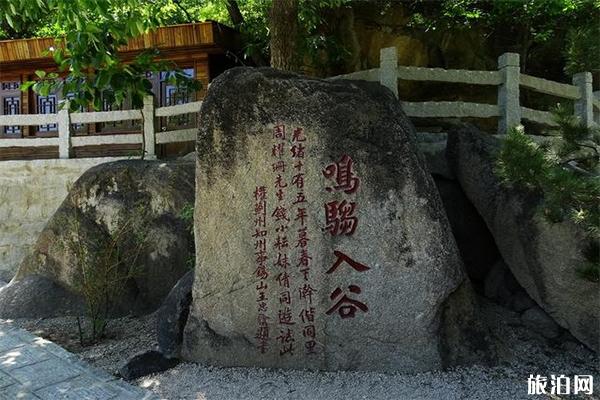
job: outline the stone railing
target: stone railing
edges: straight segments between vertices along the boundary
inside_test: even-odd
[[[522,120],[530,121],[549,126],[556,125],[550,112],[531,109],[520,105],[520,86],[541,93],[574,101],[574,112],[586,126],[590,127],[597,123],[598,119],[595,115],[600,115],[600,96],[592,93],[592,74],[586,71],[573,76],[572,85],[552,81],[520,73],[519,55],[514,53],[505,53],[498,58],[498,70],[492,71],[453,70],[404,66],[398,66],[397,48],[391,47],[380,50],[380,67],[333,77],[329,79],[344,79],[376,81],[389,88],[397,97],[398,93],[398,80],[458,83],[473,85],[498,86],[497,104],[487,104],[455,101],[427,102],[402,102],[403,108],[409,117],[468,117],[483,118],[498,117],[498,133],[503,134],[512,128],[520,125]]]
[[[0,152],[5,148],[24,147],[28,148],[50,146],[58,146],[59,152],[59,158],[65,159],[70,158],[74,147],[97,145],[136,144],[143,145],[143,151],[146,159],[156,159],[155,145],[160,144],[195,141],[197,129],[187,129],[159,132],[155,131],[155,119],[159,117],[168,117],[199,112],[202,102],[198,101],[179,105],[155,108],[153,96],[147,96],[144,100],[144,105],[142,110],[132,110],[97,112],[69,112],[68,107],[64,107],[55,114],[38,114],[0,115],[0,126],[30,126],[52,124],[57,124],[58,130],[58,137],[4,138],[0,138]],[[139,132],[122,134],[74,136],[72,131],[71,124],[84,124],[125,121],[127,120],[142,120],[143,129]]]

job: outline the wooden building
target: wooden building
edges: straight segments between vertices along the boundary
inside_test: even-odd
[[[182,69],[190,76],[202,82],[202,90],[194,94],[177,93],[177,89],[167,82],[168,71],[149,75],[153,88],[157,107],[174,105],[201,99],[204,95],[209,82],[220,73],[234,64],[227,56],[227,52],[235,48],[236,35],[233,30],[214,22],[206,22],[163,27],[129,41],[128,45],[121,49],[121,55],[125,61],[132,59],[143,50],[154,48],[160,51],[159,58],[169,60]],[[51,94],[47,96],[41,96],[31,91],[23,92],[20,88],[21,83],[36,79],[35,70],[56,71],[56,65],[51,57],[47,56],[47,50],[54,45],[54,38],[34,38],[28,39],[0,41],[0,115],[17,114],[40,114],[55,113],[62,94]],[[76,135],[91,135],[129,133],[140,130],[139,122],[123,121],[118,123],[102,123],[71,126]],[[48,137],[57,136],[57,128],[54,124],[35,126],[0,126],[0,139]],[[56,149],[47,149],[1,148],[0,159],[29,158],[55,158]],[[111,155],[129,155],[139,151],[139,146],[125,145],[111,145],[80,150],[76,157]],[[168,131],[174,128],[188,128],[196,125],[195,115],[187,114],[182,116],[161,118],[156,123],[156,130]],[[177,155],[193,149],[193,144],[172,144],[160,146],[157,150],[159,156]],[[111,104],[103,104],[104,111],[114,110]],[[126,100],[122,108],[129,108]]]

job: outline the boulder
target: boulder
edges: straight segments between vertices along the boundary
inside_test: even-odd
[[[599,284],[581,278],[576,272],[578,266],[583,265],[582,246],[585,242],[584,232],[569,221],[550,223],[539,211],[540,199],[531,194],[507,188],[494,173],[496,155],[501,146],[501,139],[481,132],[471,127],[464,127],[449,134],[448,147],[448,158],[451,166],[466,195],[482,216],[494,238],[502,257],[518,282],[539,306],[559,324],[579,340],[595,351],[599,350],[599,305],[600,289]]]
[[[47,318],[68,315],[78,315],[83,311],[84,307],[83,299],[79,296],[56,282],[44,276],[32,275],[19,280],[13,280],[7,285],[0,288],[0,317],[5,319],[10,318]]]
[[[189,310],[192,300],[192,287],[194,279],[194,271],[190,270],[180,279],[170,292],[157,312],[157,331],[158,349],[166,358],[179,358],[183,336],[184,328],[189,314]]]
[[[159,351],[151,350],[135,355],[118,369],[118,375],[124,379],[130,381],[148,375],[165,371],[176,366],[179,362],[179,360],[166,358]]]
[[[182,209],[194,202],[194,163],[187,161],[160,162],[155,161],[128,160],[102,164],[91,168],[75,182],[67,197],[42,231],[31,254],[25,258],[18,270],[14,280],[19,281],[31,275],[42,275],[54,280],[75,293],[81,293],[84,281],[95,287],[101,286],[100,271],[113,263],[118,266],[115,273],[109,276],[126,281],[125,289],[111,300],[115,314],[151,312],[158,308],[172,287],[188,269],[189,260],[194,254],[193,234],[190,230],[190,221],[184,220],[180,214]]]
[[[197,154],[195,222],[196,264],[192,305],[184,333],[183,358],[219,366],[248,366],[332,370],[365,370],[414,372],[441,369],[444,360],[441,315],[451,294],[467,279],[439,195],[416,144],[414,128],[391,92],[378,84],[358,81],[324,81],[269,69],[234,68],[213,80],[200,114]]]
[[[545,337],[550,339],[557,338],[561,333],[561,329],[555,321],[537,305],[523,312],[521,316],[521,320],[525,326],[539,333]]]

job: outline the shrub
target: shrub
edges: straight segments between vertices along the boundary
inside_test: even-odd
[[[76,220],[71,227],[71,234],[68,245],[73,251],[81,273],[76,285],[77,290],[82,294],[86,307],[86,317],[89,322],[89,331],[87,335],[79,317],[78,322],[80,341],[82,345],[96,343],[105,336],[109,316],[114,310],[115,302],[124,292],[129,281],[141,273],[141,267],[137,265],[139,257],[147,247],[146,214],[140,206],[132,212],[132,216],[119,221],[118,226],[114,231],[108,233],[106,238],[97,238],[94,242],[84,241],[85,235],[81,235],[81,220]]]

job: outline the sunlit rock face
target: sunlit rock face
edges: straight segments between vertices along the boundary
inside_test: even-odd
[[[600,303],[600,284],[582,278],[576,271],[585,263],[584,252],[588,243],[584,229],[568,220],[552,223],[543,215],[542,198],[533,193],[510,188],[503,184],[494,172],[497,154],[501,146],[501,140],[471,127],[457,129],[449,134],[448,147],[448,158],[452,169],[465,193],[485,221],[494,238],[502,257],[518,282],[538,305],[560,325],[588,347],[598,352],[600,348],[600,325],[598,307]]]
[[[239,68],[227,71],[212,83],[200,115],[197,149],[195,232],[197,260],[191,308],[184,335],[183,358],[221,366],[250,366],[338,370],[423,371],[441,368],[444,362],[442,315],[447,300],[465,278],[458,252],[433,181],[414,144],[414,129],[391,92],[376,83],[318,80],[268,69]]]

